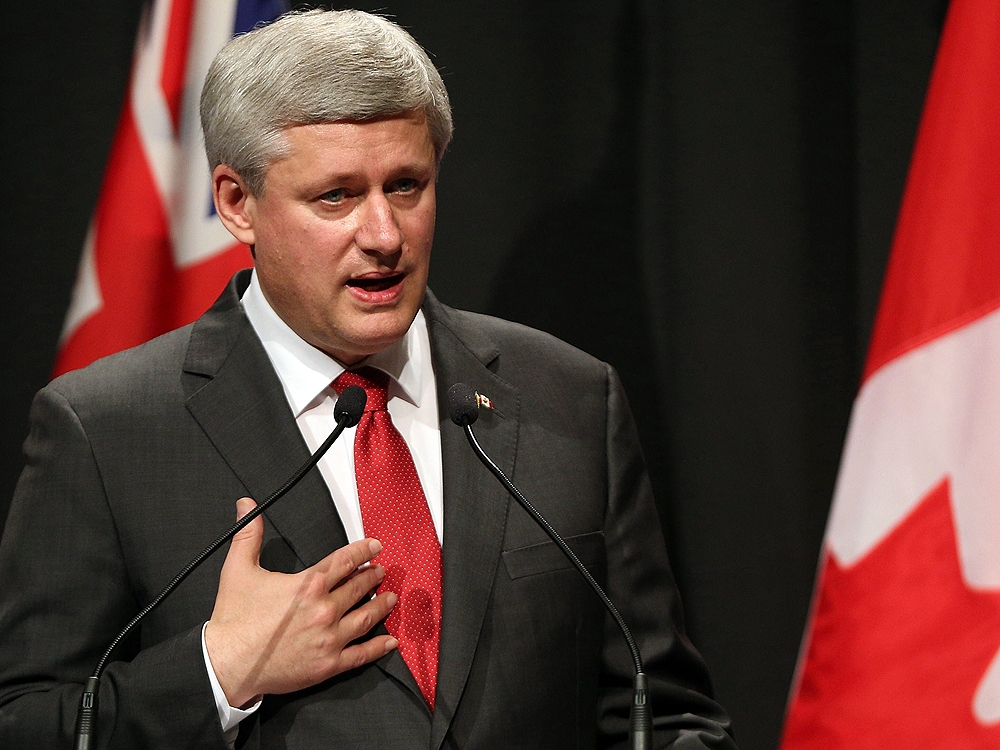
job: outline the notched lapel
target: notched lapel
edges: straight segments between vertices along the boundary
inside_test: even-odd
[[[414,695],[430,716],[430,712],[419,686],[398,650],[393,651],[374,662],[382,671],[397,681]],[[389,635],[383,621],[372,631],[372,635]]]
[[[288,407],[284,392],[265,352],[239,305],[239,284],[249,278],[238,274],[217,304],[194,326],[185,366],[186,406],[253,498],[260,502],[284,483],[310,455]],[[331,551],[347,543],[346,536],[327,489],[318,471],[310,471],[295,488],[271,507],[265,514],[305,566],[314,564]]]
[[[442,744],[465,688],[488,606],[501,550],[508,505],[506,492],[479,462],[469,446],[463,430],[451,422],[447,414],[447,391],[453,383],[463,382],[492,399],[495,411],[483,409],[474,429],[479,442],[505,473],[512,471],[517,448],[519,396],[515,389],[492,373],[487,365],[499,355],[495,346],[479,332],[447,319],[432,296],[424,310],[428,316],[441,416],[441,434],[444,492],[443,607],[436,704],[432,726],[431,749],[436,750]]]

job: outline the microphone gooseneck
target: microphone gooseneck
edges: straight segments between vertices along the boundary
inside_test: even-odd
[[[92,750],[96,745],[99,681],[110,655],[118,645],[146,615],[158,606],[182,581],[225,543],[294,487],[319,461],[346,428],[357,426],[364,411],[367,395],[363,388],[349,385],[340,395],[334,407],[336,426],[328,437],[310,457],[286,482],[268,496],[266,500],[245,515],[188,563],[160,592],[157,596],[122,629],[103,654],[92,676],[86,681],[78,712],[75,736],[75,750]]]
[[[648,679],[644,671],[640,652],[631,632],[617,608],[573,551],[559,534],[517,488],[481,447],[471,426],[479,417],[479,402],[476,392],[465,383],[456,383],[448,391],[450,419],[464,430],[471,447],[478,458],[561,550],[587,582],[600,599],[619,627],[627,643],[633,662],[635,671],[629,733],[631,750],[650,750],[652,746],[652,714],[648,699]]]

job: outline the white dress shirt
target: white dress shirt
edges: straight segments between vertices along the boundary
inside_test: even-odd
[[[402,339],[366,359],[363,364],[385,371],[390,377],[387,407],[393,422],[410,449],[439,541],[443,541],[443,487],[437,397],[426,321],[421,310]],[[292,413],[310,451],[315,451],[335,427],[333,410],[337,395],[331,384],[345,369],[344,365],[300,338],[278,315],[266,300],[254,272],[249,286],[242,299],[244,311],[261,342],[282,385]],[[354,428],[348,428],[318,464],[350,543],[365,538],[354,470]],[[212,667],[202,635],[203,650],[223,729],[231,745],[234,741],[240,721],[258,708],[259,703],[246,711],[229,706]]]

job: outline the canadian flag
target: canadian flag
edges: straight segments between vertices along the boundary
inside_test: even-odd
[[[116,131],[97,204],[87,234],[54,369],[55,375],[84,366],[100,357],[141,343],[195,319],[210,306],[234,271],[252,264],[247,246],[235,242],[214,214],[209,171],[202,146],[198,107],[203,79],[215,54],[234,35],[277,17],[286,7],[284,0],[157,0],[145,6],[139,30],[128,91]]]
[[[863,381],[851,418],[826,537],[814,605],[785,724],[781,750],[852,748],[1000,748],[1000,0],[952,0],[936,59],[905,192]]]

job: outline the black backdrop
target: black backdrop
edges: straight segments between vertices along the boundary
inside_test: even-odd
[[[457,128],[439,186],[439,219],[431,284],[443,301],[540,326],[610,362],[620,369],[637,416],[694,641],[710,663],[720,699],[732,713],[743,749],[775,748],[803,626],[839,455],[874,310],[918,116],[944,11],[943,0],[755,0],[737,3],[720,0],[509,0],[501,3],[386,0],[358,5],[394,14],[432,52],[452,95]],[[0,449],[0,519],[17,478],[30,396],[47,380],[86,227],[124,90],[141,0],[105,0],[100,3],[19,3],[6,11],[3,26],[2,332],[4,416]]]

